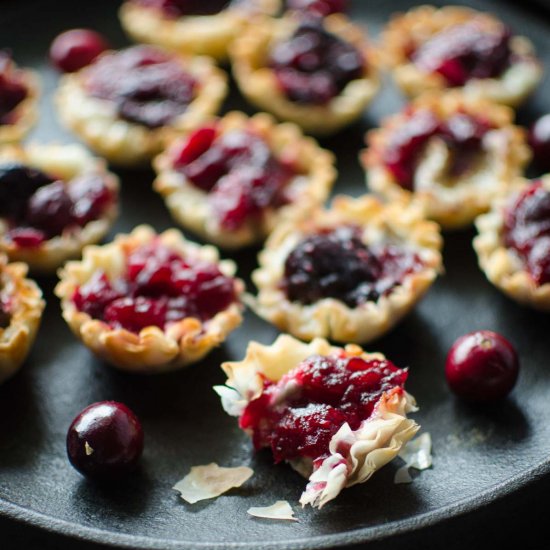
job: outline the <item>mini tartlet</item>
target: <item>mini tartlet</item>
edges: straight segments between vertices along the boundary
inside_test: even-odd
[[[336,176],[333,154],[320,148],[312,138],[304,137],[299,128],[290,123],[276,124],[272,117],[264,113],[249,117],[239,112],[231,112],[225,116],[172,143],[168,150],[155,159],[154,165],[158,174],[154,187],[163,196],[172,215],[179,224],[218,246],[235,249],[261,241],[283,220],[294,215],[303,215],[312,208],[321,204],[327,199]]]
[[[28,267],[22,263],[9,263],[5,254],[0,253],[0,383],[13,376],[25,360],[34,342],[45,305],[41,291],[34,281],[26,278]]]
[[[405,415],[416,410],[415,399],[404,390],[407,373],[406,369],[399,369],[379,353],[367,353],[354,344],[344,348],[332,347],[326,340],[316,339],[307,345],[287,335],[282,335],[269,347],[251,341],[243,361],[223,363],[222,367],[228,376],[225,386],[215,387],[228,414],[239,417],[239,426],[252,436],[255,449],[271,448],[276,463],[285,460],[299,473],[310,480],[300,499],[301,504],[320,508],[339,494],[343,488],[367,481],[373,473],[393,459],[418,430],[419,426]]]
[[[413,198],[422,205],[428,217],[438,222],[445,230],[469,226],[478,214],[487,211],[493,198],[506,191],[512,180],[522,173],[531,156],[524,129],[513,125],[514,113],[510,108],[480,100],[467,100],[460,92],[451,91],[444,94],[427,94],[415,100],[402,111],[386,119],[380,128],[369,131],[366,137],[367,148],[361,155],[361,161],[365,169],[369,188],[389,200],[399,197]]]
[[[261,13],[268,15],[274,15],[280,7],[280,0],[245,0],[209,2],[201,1],[179,1],[163,2],[159,0],[126,0],[120,8],[119,15],[123,28],[135,41],[159,45],[170,50],[189,55],[207,55],[221,62],[227,58],[229,46],[247,25],[254,14]]]
[[[491,210],[477,219],[476,224],[479,233],[473,242],[481,268],[490,282],[507,295],[518,302],[545,311],[550,311],[550,174],[533,181],[518,179],[508,194],[495,200]]]
[[[493,15],[458,6],[447,6],[439,9],[432,6],[420,6],[405,13],[396,15],[387,26],[382,36],[382,55],[386,62],[393,70],[393,75],[397,84],[407,96],[415,97],[427,91],[436,91],[451,87],[458,88],[467,96],[476,99],[481,98],[513,106],[523,103],[542,78],[542,68],[535,56],[533,45],[527,38],[513,35],[508,27]]]
[[[440,251],[442,241],[437,224],[425,220],[419,207],[396,201],[386,206],[373,196],[365,196],[355,199],[339,195],[328,210],[317,209],[307,218],[284,223],[271,234],[259,256],[259,267],[251,276],[258,289],[258,294],[251,304],[256,313],[282,330],[304,340],[321,337],[340,342],[366,343],[386,333],[410,310],[429,288],[440,270],[442,261]]]
[[[96,355],[122,370],[140,373],[153,373],[174,370],[198,361],[223,341],[242,321],[240,297],[244,290],[244,283],[233,277],[237,266],[230,260],[219,260],[217,250],[211,246],[201,246],[185,239],[178,230],[173,229],[157,234],[150,226],[139,226],[127,235],[118,235],[113,242],[103,246],[89,246],[84,251],[82,261],[68,263],[59,273],[60,281],[55,290],[61,301],[63,316],[74,333]]]
[[[379,78],[372,50],[363,31],[350,22],[344,15],[334,14],[324,18],[302,18],[295,14],[290,14],[280,19],[259,18],[240,35],[231,49],[233,74],[240,89],[250,102],[261,109],[274,114],[277,118],[295,123],[308,133],[322,135],[334,133],[359,118],[378,90]]]
[[[0,252],[6,253],[11,261],[22,261],[28,264],[33,273],[53,274],[66,260],[79,257],[84,246],[99,242],[109,231],[118,213],[118,178],[107,170],[103,160],[94,157],[81,145],[31,144],[25,147],[15,146],[4,147],[0,152]]]
[[[38,103],[40,92],[40,84],[38,75],[32,70],[19,68],[6,51],[0,51],[0,145],[20,142],[28,133],[35,123],[38,117]]]
[[[162,150],[167,141],[175,134],[191,130],[217,112],[227,92],[227,76],[206,57],[183,57],[168,53],[156,47],[139,45],[116,51],[109,51],[102,54],[88,66],[77,72],[63,76],[56,94],[56,104],[62,122],[85,142],[88,146],[111,162],[121,165],[138,165],[146,163]]]

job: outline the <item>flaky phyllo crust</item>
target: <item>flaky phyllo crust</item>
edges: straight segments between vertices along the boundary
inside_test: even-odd
[[[28,248],[21,247],[5,236],[9,228],[5,220],[0,217],[0,252],[6,253],[12,261],[23,261],[29,265],[31,272],[42,274],[53,274],[65,261],[79,257],[85,245],[97,243],[107,234],[118,214],[118,200],[119,180],[115,175],[107,170],[105,161],[93,156],[81,145],[38,144],[34,143],[24,147],[12,146],[0,150],[0,165],[16,162],[41,170],[70,184],[69,180],[85,174],[98,174],[112,193],[113,201],[100,218],[91,221],[82,227],[71,227],[59,235],[45,241],[36,247]]]
[[[415,97],[427,91],[441,91],[449,86],[441,74],[424,72],[409,60],[410,49],[415,49],[437,34],[456,25],[464,24],[474,20],[482,27],[489,31],[502,29],[503,23],[492,15],[457,6],[435,7],[426,5],[414,8],[404,14],[396,14],[388,24],[382,34],[381,58],[386,66],[392,69],[394,79],[399,87],[407,96]],[[486,99],[514,107],[523,103],[535,88],[542,78],[542,66],[536,58],[534,48],[530,40],[522,36],[514,36],[510,43],[513,59],[511,66],[497,78],[477,79],[470,80],[460,89],[467,96],[473,99]]]
[[[258,289],[258,296],[251,300],[251,306],[259,316],[271,322],[280,329],[304,340],[320,337],[340,342],[367,343],[383,335],[411,310],[429,288],[442,268],[441,248],[442,240],[437,224],[424,220],[419,207],[398,201],[385,205],[373,196],[366,195],[356,199],[340,196],[335,198],[329,210],[317,209],[307,218],[287,222],[276,228],[267,241],[265,247],[259,256],[259,267],[251,276]],[[401,284],[379,298],[377,302],[370,301],[352,308],[338,299],[326,298],[309,305],[289,301],[281,286],[287,256],[305,237],[326,228],[335,228],[343,225],[355,225],[363,229],[362,237],[366,244],[396,244],[419,255],[422,265],[420,269],[405,276]]]
[[[185,16],[177,18],[169,18],[164,16],[161,10],[153,7],[146,7],[130,0],[123,3],[118,14],[123,27],[130,37],[139,42],[155,44],[170,50],[189,55],[206,55],[221,61],[226,59],[230,45],[249,23],[252,15],[259,13],[274,15],[280,9],[280,0],[252,0],[241,5],[235,4],[214,15],[204,16]]]
[[[427,94],[415,100],[404,110],[385,119],[380,128],[369,131],[366,136],[367,149],[361,153],[360,159],[365,170],[368,186],[371,190],[389,200],[402,197],[413,198],[424,210],[427,217],[436,221],[445,229],[461,228],[470,225],[478,215],[488,210],[492,200],[506,191],[513,179],[521,174],[532,156],[526,140],[525,129],[513,125],[514,113],[510,108],[478,99],[474,100],[467,99],[460,92],[450,91],[443,94]],[[493,127],[482,140],[483,156],[470,170],[458,177],[451,178],[448,174],[447,167],[451,157],[449,149],[442,139],[436,137],[430,138],[418,160],[414,175],[414,193],[404,189],[384,164],[384,154],[394,134],[416,113],[425,110],[430,111],[443,121],[458,113],[466,113],[490,123]]]
[[[407,413],[417,410],[414,398],[402,389],[397,387],[382,395],[371,416],[362,422],[358,430],[352,430],[347,423],[342,425],[330,442],[328,456],[314,468],[312,459],[305,457],[290,461],[291,467],[310,480],[300,498],[301,504],[320,508],[338,495],[343,488],[367,481],[375,472],[393,459],[401,449],[418,431],[419,425],[406,417]],[[239,362],[225,362],[222,367],[228,377],[225,385],[214,388],[221,397],[223,407],[227,413],[233,416],[240,416],[249,402],[262,394],[264,378],[276,382],[307,358],[313,355],[325,356],[343,352],[342,348],[333,347],[325,340],[317,338],[307,345],[287,335],[280,335],[272,345],[266,346],[253,341],[249,344],[245,358]],[[365,352],[357,345],[347,345],[344,349],[349,357],[360,357],[366,360],[385,359],[382,354]]]
[[[192,231],[204,239],[224,248],[234,249],[260,242],[279,224],[284,220],[295,216],[304,216],[313,208],[323,203],[327,199],[336,176],[333,154],[320,148],[316,141],[303,135],[298,127],[291,123],[277,124],[271,116],[264,113],[257,114],[249,118],[241,112],[232,112],[215,122],[219,135],[236,130],[248,130],[265,139],[276,158],[289,163],[296,168],[297,173],[287,185],[286,189],[291,202],[279,208],[266,208],[259,218],[250,219],[237,229],[231,230],[221,227],[208,199],[208,194],[189,181],[182,172],[174,168],[174,157],[181,144],[177,139],[169,149],[155,159],[154,166],[158,175],[153,186],[163,197],[174,219],[183,227]]]
[[[251,103],[261,109],[271,113],[280,119],[296,123],[307,133],[322,135],[330,134],[335,132],[359,118],[378,90],[380,84],[374,53],[363,31],[341,14],[334,14],[324,18],[324,26],[330,32],[355,46],[362,54],[366,61],[364,72],[361,78],[349,82],[342,92],[324,105],[312,105],[302,104],[289,100],[279,86],[274,71],[267,66],[269,54],[274,44],[291,36],[300,21],[298,14],[284,16],[282,19],[258,18],[236,39],[230,51],[234,76],[241,91]]]
[[[120,369],[140,373],[153,373],[175,370],[200,360],[216,346],[222,343],[226,338],[242,321],[240,297],[244,289],[244,283],[238,279],[234,280],[236,301],[207,321],[202,322],[195,318],[188,317],[167,326],[164,330],[155,326],[146,327],[136,334],[124,329],[113,329],[106,324],[77,309],[73,301],[74,291],[89,280],[98,270],[102,270],[112,282],[123,276],[126,268],[126,257],[136,248],[155,242],[170,248],[185,257],[216,263],[223,274],[232,277],[236,271],[236,265],[230,260],[220,260],[217,250],[211,246],[201,246],[185,239],[178,230],[173,229],[157,234],[151,227],[143,225],[137,227],[129,234],[118,235],[113,242],[102,246],[90,246],[85,248],[82,261],[69,263],[59,272],[60,280],[54,292],[61,300],[63,317],[77,337],[98,356]]]
[[[61,121],[93,150],[114,164],[125,166],[143,165],[162,150],[165,145],[173,136],[195,128],[210,117],[216,114],[227,93],[227,78],[224,71],[216,67],[209,57],[177,57],[183,68],[191,74],[198,82],[196,94],[184,113],[178,116],[170,125],[153,128],[127,121],[118,116],[113,102],[91,96],[86,89],[85,83],[87,68],[63,76],[55,96],[56,105]],[[107,52],[102,55],[109,55],[114,52]]]
[[[0,294],[3,302],[9,303],[8,312],[10,316],[10,324],[5,328],[0,328],[0,383],[12,376],[24,362],[34,342],[39,326],[45,303],[42,298],[42,292],[35,282],[26,278],[28,267],[22,263],[9,263],[5,254],[0,253]]]
[[[479,264],[489,281],[515,301],[543,311],[550,311],[550,283],[538,285],[526,268],[524,262],[514,250],[505,246],[504,237],[505,210],[513,205],[522,191],[534,182],[522,178],[515,181],[514,185],[508,194],[495,200],[490,211],[476,219],[476,225],[478,233],[473,242],[478,258]],[[540,179],[544,188],[550,192],[550,174]]]

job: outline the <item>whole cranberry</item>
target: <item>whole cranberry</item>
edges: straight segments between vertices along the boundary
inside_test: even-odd
[[[535,121],[530,129],[529,136],[529,142],[533,150],[534,159],[538,167],[545,171],[550,171],[550,114],[546,114]]]
[[[50,58],[52,62],[60,71],[67,72],[75,72],[90,64],[96,57],[109,48],[109,44],[102,35],[94,31],[86,29],[74,29],[64,32],[57,36],[52,43],[50,49]]]
[[[457,339],[449,351],[446,362],[445,371],[448,383],[453,392],[466,400],[478,402],[492,402],[506,397],[515,385],[519,371],[519,362],[517,352],[509,341],[499,334],[488,330],[482,330],[469,333]]]
[[[72,465],[81,473],[92,478],[107,479],[114,479],[131,472],[136,466],[143,450],[143,432],[140,422],[136,416],[126,405],[113,401],[104,401],[95,403],[87,407],[78,414],[71,424],[67,433],[67,454]]]

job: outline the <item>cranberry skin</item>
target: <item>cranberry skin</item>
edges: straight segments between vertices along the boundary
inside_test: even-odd
[[[72,465],[82,474],[88,477],[103,479],[113,479],[127,474],[135,469],[143,450],[143,432],[140,421],[132,411],[124,404],[113,401],[102,401],[88,406],[79,413],[70,425],[67,435],[67,454]]]
[[[550,171],[550,114],[546,114],[535,121],[533,125],[531,126],[529,136],[529,142],[532,148],[535,161],[538,167],[545,171]]]
[[[499,334],[491,331],[483,330],[469,333],[459,338],[452,346],[447,357],[445,370],[447,381],[452,391],[460,397],[473,402],[487,403],[505,398],[513,388],[517,380],[519,372],[519,359],[516,351],[510,342]]]
[[[53,64],[62,72],[74,72],[79,70],[88,65],[103,52],[109,48],[109,45],[102,35],[94,31],[85,29],[73,29],[62,33],[55,38],[50,48],[50,58]]]

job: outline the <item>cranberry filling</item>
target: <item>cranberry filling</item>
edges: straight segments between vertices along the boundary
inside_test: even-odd
[[[392,174],[400,185],[406,189],[413,190],[414,186],[414,175],[419,158],[430,139],[437,137],[445,142],[452,156],[448,169],[449,176],[458,177],[470,170],[483,151],[483,138],[492,127],[489,122],[465,113],[458,112],[446,121],[439,120],[434,113],[426,110],[420,110],[415,112],[400,126],[393,132],[388,143],[383,152],[383,161],[386,167]]]
[[[422,262],[417,255],[393,245],[384,245],[368,246],[361,240],[361,230],[353,226],[345,226],[330,230],[325,230],[304,238],[288,256],[285,262],[284,280],[281,285],[289,300],[308,305],[325,298],[334,298],[340,300],[352,308],[370,301],[376,302],[380,297],[389,293],[392,289],[401,284],[405,276],[422,268]]]
[[[230,0],[133,0],[138,4],[147,7],[155,8],[161,10],[166,17],[171,18],[177,18],[183,16],[194,16],[215,15],[223,10],[233,3],[242,3],[243,0],[230,2]]]
[[[248,404],[240,418],[240,428],[252,431],[253,442],[256,449],[271,447],[276,462],[304,457],[315,459],[328,455],[330,440],[345,422],[354,430],[358,429],[362,421],[370,417],[383,394],[392,390],[402,391],[408,374],[406,369],[399,369],[389,361],[377,359],[367,360],[342,354],[323,357],[316,355],[309,357],[294,369],[285,374],[277,384],[265,378],[262,394]]]
[[[251,218],[257,218],[269,207],[277,208],[289,201],[285,194],[286,186],[295,174],[293,168],[275,158],[264,138],[248,130],[234,130],[221,135],[212,127],[206,127],[195,131],[175,154],[174,167],[181,171],[192,184],[208,193],[208,199],[221,226],[228,230],[236,230]]]
[[[147,326],[156,326],[163,329],[171,323],[189,317],[193,317],[203,321],[209,320],[219,312],[225,310],[236,298],[233,279],[222,274],[217,265],[200,260],[184,258],[179,254],[156,242],[139,248],[129,254],[127,261],[126,274],[115,281],[110,281],[104,272],[99,271],[87,282],[75,291],[73,301],[78,310],[105,322],[112,328],[123,328],[136,333]]]
[[[275,45],[270,56],[269,65],[274,71],[279,85],[289,100],[299,103],[319,105],[325,104],[340,93],[348,83],[363,76],[365,61],[361,53],[351,44],[328,32],[323,26],[322,19],[311,19],[301,23],[290,38]]]
[[[86,174],[75,178],[68,184],[36,169],[16,163],[0,166],[0,217],[7,220],[9,228],[7,236],[20,247],[35,247],[47,240],[60,234],[67,228],[82,227],[92,220],[98,219],[112,202],[114,198],[111,191],[100,176],[96,174]]]
[[[504,242],[507,247],[514,249],[525,262],[528,271],[539,286],[550,282],[550,191],[544,188],[541,181],[535,181],[532,185],[526,188],[512,205],[505,210],[504,236]]]
[[[347,11],[348,5],[348,0],[286,0],[286,5],[288,9],[296,10],[321,16],[327,16],[334,13],[342,13]]]
[[[183,69],[180,62],[176,58],[150,46],[134,46],[121,51],[102,56],[87,69],[86,87],[89,93],[94,97],[113,102],[116,106],[118,115],[125,120],[143,125],[149,128],[156,128],[170,123],[177,117],[186,111],[189,105],[194,98],[198,84],[194,77]]]
[[[510,66],[512,53],[510,47],[511,31],[503,25],[499,30],[486,30],[477,20],[451,27],[436,35],[412,52],[411,59],[414,64],[425,72],[441,74],[450,86],[461,86],[472,79],[482,79],[498,77]]]
[[[0,125],[14,124],[15,120],[13,111],[28,95],[28,88],[14,72],[10,55],[6,52],[0,50]]]

